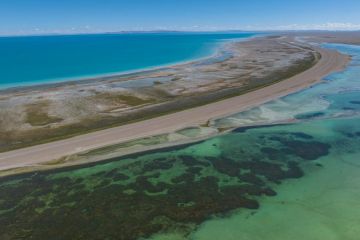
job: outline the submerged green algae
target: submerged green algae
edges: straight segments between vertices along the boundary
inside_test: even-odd
[[[41,172],[14,177],[2,180],[0,186],[0,237],[11,239],[31,238],[38,239],[136,239],[140,237],[149,237],[155,233],[177,231],[187,236],[197,226],[213,216],[225,214],[232,210],[243,208],[258,210],[260,196],[275,196],[278,184],[287,179],[303,177],[303,165],[316,165],[315,160],[329,155],[333,145],[319,134],[300,132],[297,125],[281,126],[256,128],[243,131],[238,131],[195,144],[186,145],[114,160],[110,162],[49,172]]]
[[[261,209],[255,212],[244,209],[236,212],[227,218],[215,218],[206,222],[191,235],[190,239],[197,240],[214,240],[218,239],[237,240],[289,239],[298,240],[320,240],[325,239],[336,240],[340,239],[349,240],[358,240],[360,233],[360,206],[359,202],[360,192],[360,149],[359,118],[354,119],[330,120],[309,124],[301,125],[297,127],[320,135],[324,138],[331,139],[331,153],[317,160],[311,164],[302,166],[306,176],[296,181],[286,181],[276,188],[278,195],[271,198],[265,198],[261,200]],[[153,238],[158,240],[167,238],[163,235]]]

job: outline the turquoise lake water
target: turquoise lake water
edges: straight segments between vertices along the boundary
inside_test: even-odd
[[[235,127],[232,132],[195,143],[118,158],[99,163],[46,172],[31,173],[0,180],[0,239],[115,239],[189,240],[286,240],[290,239],[297,240],[358,240],[360,232],[360,46],[326,45],[354,57],[345,71],[328,76],[325,81],[313,87],[232,116],[213,122],[219,127]],[[252,128],[237,128],[245,124],[263,124]],[[275,124],[290,120],[298,120],[291,124]]]
[[[214,53],[218,45],[225,40],[246,38],[255,35],[250,33],[134,33],[130,34],[108,34],[53,36],[2,37],[0,37],[0,88],[28,85],[53,82],[125,72],[133,71],[187,61],[208,56]]]

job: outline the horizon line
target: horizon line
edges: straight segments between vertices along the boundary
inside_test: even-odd
[[[268,33],[291,32],[360,32],[360,29],[293,29],[281,30],[277,29],[271,30],[268,29],[264,30],[251,30],[231,29],[226,30],[134,30],[112,31],[86,32],[57,32],[41,33],[7,34],[1,34],[0,32],[0,37],[28,37],[35,36],[33,37],[40,36],[56,36],[89,35],[112,34],[128,34],[135,33],[133,34],[140,33],[177,33],[218,33],[231,32],[254,33]]]

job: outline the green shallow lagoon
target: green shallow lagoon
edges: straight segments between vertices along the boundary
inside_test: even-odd
[[[283,191],[284,187],[303,189],[302,182],[310,187],[320,183],[315,178],[322,176],[324,172],[332,172],[346,164],[357,164],[353,158],[343,162],[340,157],[359,156],[360,152],[355,149],[360,143],[360,124],[354,129],[359,119],[351,119],[317,121],[299,124],[257,128],[239,131],[199,143],[133,157],[115,160],[107,163],[46,173],[38,173],[3,180],[0,187],[0,221],[1,239],[93,239],[136,239],[140,237],[148,237],[160,231],[175,232],[186,236],[207,219],[229,217],[232,210],[237,210],[242,217],[245,213],[251,220],[261,214],[267,202],[277,202],[277,207],[291,208],[296,206]],[[199,227],[199,232],[194,234],[195,239],[209,239],[207,226],[220,221],[220,227],[223,220],[213,220]],[[239,228],[235,214],[225,221],[236,220],[228,226],[231,235],[235,234]],[[335,182],[342,183],[346,175],[336,173],[332,178]],[[212,239],[218,239],[212,232],[214,227],[209,227]],[[355,217],[350,215],[356,223],[360,223]],[[325,189],[318,189],[320,194]]]
[[[344,72],[330,76],[327,82],[245,113],[221,120],[215,124],[237,126],[239,119],[257,122],[265,119],[282,118],[296,117],[300,120],[297,124],[259,126],[250,128],[238,128],[230,133],[196,143],[128,156],[99,163],[46,172],[40,172],[5,178],[0,181],[0,239],[180,239],[208,240],[215,239],[271,239],[320,239],[359,239],[360,211],[358,200],[360,196],[360,117],[355,106],[349,109],[349,104],[355,105],[360,99],[359,66],[360,48],[341,45],[335,48],[354,55],[353,64]],[[287,111],[289,103],[296,103],[296,99],[306,99],[314,106],[291,112]],[[299,114],[306,117],[298,118]]]
[[[191,238],[198,240],[227,239],[231,240],[240,239],[244,240],[283,239],[336,240],[340,239],[357,240],[360,233],[360,206],[359,202],[360,194],[360,167],[359,132],[353,133],[359,129],[359,118],[354,119],[329,120],[289,126],[284,128],[294,131],[296,129],[312,133],[322,139],[332,139],[326,143],[331,144],[330,154],[322,157],[313,162],[302,165],[305,175],[302,179],[284,181],[281,185],[276,187],[277,196],[261,199],[261,208],[255,212],[247,210],[238,210],[228,218],[224,219],[215,218],[203,224]]]

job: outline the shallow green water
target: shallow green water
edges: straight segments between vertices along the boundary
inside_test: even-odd
[[[360,209],[358,201],[360,194],[360,127],[357,101],[360,101],[359,84],[359,66],[360,48],[341,46],[335,47],[354,56],[352,64],[345,72],[333,75],[325,83],[241,114],[216,122],[220,125],[240,126],[243,122],[268,123],[277,120],[296,118],[300,121],[296,124],[263,126],[252,128],[238,128],[231,133],[193,144],[181,146],[115,159],[108,162],[48,172],[30,174],[4,179],[0,183],[0,239],[137,239],[141,238],[164,239],[260,239],[359,239]],[[289,108],[290,103],[294,106],[309,106],[296,109]],[[296,100],[304,100],[301,105]]]

